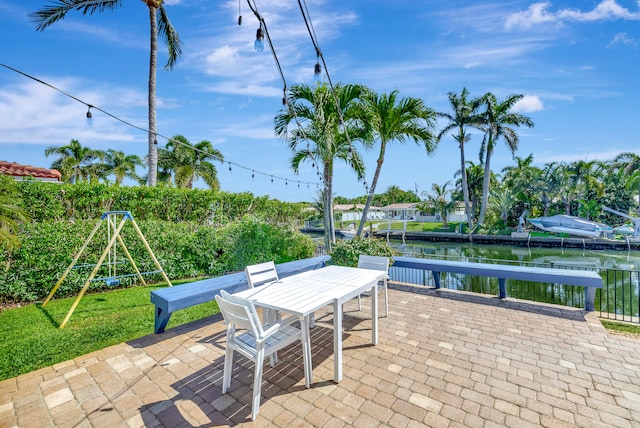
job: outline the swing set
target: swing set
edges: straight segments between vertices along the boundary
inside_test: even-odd
[[[94,267],[83,286],[79,294],[60,325],[60,328],[64,328],[91,283],[104,280],[106,286],[116,286],[120,284],[120,279],[137,276],[141,283],[146,286],[143,275],[156,274],[161,274],[165,282],[170,286],[172,285],[147,242],[133,217],[129,211],[108,211],[103,213],[96,225],[70,264],[42,304],[43,307],[48,303],[72,269]],[[158,270],[144,272],[140,272],[120,235],[121,230],[127,222],[131,223]],[[75,265],[78,261],[105,220],[107,225],[107,244],[96,264]],[[118,243],[121,247],[135,273],[117,275],[117,266],[127,262],[117,260]],[[108,275],[100,278],[95,278],[99,271],[104,266],[105,258],[108,269]]]

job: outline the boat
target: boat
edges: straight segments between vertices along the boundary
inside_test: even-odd
[[[630,224],[624,224],[613,229],[616,234],[625,235],[633,235],[635,230],[634,226]]]
[[[560,214],[552,216],[533,218],[528,219],[529,223],[541,230],[556,233],[565,233],[570,235],[593,238],[598,238],[604,235],[613,233],[613,228],[604,224],[581,218],[573,216]]]

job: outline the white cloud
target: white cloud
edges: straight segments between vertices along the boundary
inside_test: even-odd
[[[619,33],[614,36],[614,37],[612,41],[607,45],[607,47],[611,47],[618,44],[628,45],[632,46],[636,46],[637,45],[637,41],[635,39],[631,38],[626,34],[628,33]]]
[[[526,29],[539,25],[549,23],[563,24],[566,21],[589,22],[608,20],[640,20],[640,12],[632,12],[628,9],[618,4],[616,0],[602,0],[592,11],[585,12],[575,9],[562,9],[556,12],[549,11],[551,4],[550,2],[539,2],[531,4],[527,10],[515,13],[507,17],[505,24],[505,29],[510,30],[515,28]]]
[[[538,96],[530,95],[526,95],[519,101],[514,105],[514,111],[523,113],[527,113],[544,110],[544,106],[542,100]]]
[[[540,24],[557,21],[557,18],[551,13],[547,12],[547,8],[551,5],[547,2],[535,3],[529,6],[527,10],[522,12],[518,12],[509,16],[506,20],[505,24],[505,28],[509,30],[515,27],[519,27],[525,29],[529,28],[535,25]]]

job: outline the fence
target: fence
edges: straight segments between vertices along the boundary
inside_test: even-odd
[[[443,259],[484,263],[489,263],[585,270],[592,270],[600,273],[603,279],[603,288],[596,291],[595,308],[601,318],[636,323],[640,323],[640,272],[636,270],[601,269],[578,266],[561,265],[556,263],[536,263],[480,258],[447,257]],[[584,307],[584,287],[511,280],[507,284],[507,295],[514,298],[574,307]],[[463,274],[441,273],[441,287],[449,289],[487,294],[498,295],[498,279],[485,277],[469,276]],[[430,272],[419,269],[405,268],[399,268],[392,265],[389,272],[391,280],[399,282],[425,286],[435,286]],[[409,257],[424,257],[420,254],[404,254]]]

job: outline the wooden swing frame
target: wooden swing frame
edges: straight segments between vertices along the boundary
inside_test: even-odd
[[[119,243],[135,272],[134,276],[138,276],[142,284],[146,286],[143,276],[128,250],[120,234],[121,230],[128,221],[132,224],[137,234],[157,268],[157,272],[160,272],[168,286],[172,285],[134,219],[129,211],[108,211],[103,213],[96,225],[70,264],[42,304],[43,307],[49,302],[69,273],[74,267],[101,226],[106,221],[108,228],[108,234],[109,238],[108,243],[83,286],[60,326],[60,328],[64,328],[102,265],[105,259],[113,253],[115,256],[116,242]],[[118,216],[123,216],[118,223]],[[118,277],[115,274],[112,279]]]

